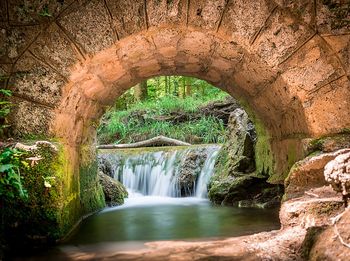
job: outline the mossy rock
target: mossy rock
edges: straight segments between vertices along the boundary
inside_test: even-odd
[[[251,174],[239,177],[227,177],[220,180],[212,181],[209,188],[208,196],[211,201],[216,204],[225,205],[244,207],[257,207],[270,208],[277,207],[280,203],[283,192],[282,186],[270,184],[266,182],[266,178],[260,178],[253,173]]]
[[[330,152],[335,151],[341,149],[350,147],[350,133],[349,129],[344,129],[342,132],[328,136],[325,136],[320,138],[314,139],[309,142],[307,146],[307,153],[309,156],[323,152]]]
[[[111,206],[115,206],[120,205],[124,203],[124,198],[128,197],[128,193],[125,187],[118,181],[112,178],[100,171],[98,177],[99,177],[99,181],[102,186],[104,194],[106,204],[111,207]]]

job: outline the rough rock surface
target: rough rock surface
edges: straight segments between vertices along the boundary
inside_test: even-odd
[[[248,117],[247,113],[241,108],[236,108],[230,115],[228,126],[228,136],[229,134],[228,143],[224,146],[228,149],[229,164],[228,171],[231,173],[250,173],[255,170],[254,149],[254,144],[256,139],[256,135],[255,130],[253,124]]]
[[[350,151],[350,149],[343,149],[330,153],[324,153],[317,156],[312,156],[308,157],[303,160],[296,163],[291,170],[285,182],[285,200],[303,195],[305,191],[306,191],[312,188],[325,186],[327,183],[324,177],[324,168],[328,162],[336,158],[337,156]]]
[[[338,218],[334,218],[332,224],[318,234],[314,240],[315,242],[309,252],[309,255],[307,256],[308,260],[314,261],[319,260],[327,260],[331,261],[342,260],[348,260],[350,256],[350,208],[347,208],[343,213],[338,216]]]
[[[196,150],[192,150],[187,153],[184,160],[180,162],[178,180],[180,187],[181,192],[181,196],[193,196],[192,193],[194,191],[194,187],[197,179],[200,173],[207,156],[205,149],[200,149]]]
[[[253,125],[245,111],[240,108],[236,108],[230,115],[228,122],[228,141],[222,148],[219,154],[215,168],[215,172],[209,185],[208,198],[216,204],[230,205],[246,207],[273,207],[278,206],[283,192],[282,186],[268,184],[266,181],[268,179],[255,173],[255,155],[254,147],[256,139],[256,133]]]
[[[328,162],[324,169],[324,176],[326,181],[331,184],[332,188],[336,191],[342,193],[345,204],[347,207],[347,199],[349,198],[350,188],[350,152],[349,152],[338,155],[334,160]]]
[[[104,157],[100,155],[98,155],[98,167],[99,171],[103,172],[106,175],[112,178],[114,178],[114,173],[113,168],[111,162]]]
[[[258,177],[254,175],[246,175],[241,177],[227,177],[221,180],[217,180],[212,182],[210,186],[208,195],[211,201],[217,204],[234,206],[245,207],[260,207],[267,208],[278,207],[280,203],[283,192],[282,186],[268,184],[265,179]]]
[[[114,179],[100,171],[99,172],[99,179],[100,183],[102,186],[105,197],[106,204],[109,206],[115,206],[120,205],[124,203],[124,198],[128,196],[128,193],[123,185],[118,181]]]

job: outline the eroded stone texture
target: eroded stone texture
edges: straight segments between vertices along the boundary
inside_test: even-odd
[[[171,0],[173,1],[165,0],[147,0],[147,14],[149,26],[156,26],[164,23],[168,23],[185,24],[186,20],[186,9],[187,5],[186,0]]]
[[[288,8],[297,19],[299,21],[303,21],[304,24],[309,26],[309,27],[315,31],[316,24],[316,18],[315,7],[316,1],[312,0],[276,0],[276,1],[280,6],[284,8]]]
[[[53,107],[57,105],[61,98],[61,92],[63,87],[66,83],[64,79],[51,68],[41,63],[36,60],[30,55],[24,55],[20,61],[16,64],[15,71],[16,71],[11,77],[9,83],[9,88],[17,94],[35,101],[43,103]]]
[[[349,232],[350,226],[349,222],[350,216],[350,209],[348,208],[335,224],[330,226],[316,238],[315,243],[312,248],[309,255],[309,260],[344,260],[344,261],[348,259],[350,255],[350,248],[342,244],[341,241],[342,239],[345,244],[349,244]]]
[[[348,76],[349,78],[350,76],[350,34],[346,35],[333,36],[331,35],[322,37],[327,41],[327,42],[333,49],[336,54],[337,54],[343,65],[344,69],[345,69]]]
[[[281,76],[290,86],[290,91],[296,94],[301,100],[305,100],[305,92],[311,92],[344,75],[344,71],[338,59],[333,55],[329,55],[328,45],[327,47],[323,41],[316,36],[304,45],[298,53],[297,53],[283,65],[285,69]]]
[[[44,0],[10,0],[8,2],[9,20],[11,24],[21,25],[22,24],[34,24],[46,22],[51,19],[57,16],[75,0],[56,1]]]
[[[110,21],[110,18],[103,1],[99,0],[95,0],[93,1],[89,1],[83,5],[74,12],[69,13],[65,14],[60,18],[59,22],[70,34],[84,49],[87,53],[95,53],[113,44],[116,41],[113,37],[113,32]]]
[[[285,60],[291,53],[305,42],[309,38],[315,33],[309,30],[306,25],[301,24],[298,20],[294,20],[289,14],[289,13],[283,10],[277,9],[271,16],[266,25],[257,39],[254,43],[255,51],[272,67],[276,66]]]
[[[250,46],[250,42],[254,40],[255,37],[263,26],[273,10],[277,5],[272,1],[263,0],[253,1],[248,2],[243,0],[235,0],[229,2],[228,6],[221,25],[221,31],[229,32],[233,41],[237,42],[246,46]]]
[[[67,78],[69,78],[71,69],[78,61],[78,57],[76,53],[73,48],[74,48],[73,44],[70,42],[58,26],[54,22],[47,30],[45,33],[41,34],[35,42],[31,45],[30,50],[38,57],[42,60],[47,62],[56,69],[56,70]]]
[[[347,1],[339,1],[333,0],[327,1],[317,0],[317,6],[316,10],[317,14],[317,28],[321,34],[341,34],[350,32],[350,3]]]
[[[120,39],[125,37],[133,33],[139,32],[147,27],[145,22],[146,22],[144,0],[125,1],[121,1],[107,0],[107,4],[113,18],[113,23],[118,33]]]
[[[214,30],[218,27],[223,13],[225,9],[227,1],[225,0],[214,0],[212,1],[201,0],[197,1],[190,1],[189,16],[189,25],[199,26],[203,28]]]
[[[24,52],[26,48],[39,34],[41,29],[39,26],[27,27],[8,27],[3,24],[0,29],[0,61],[6,63],[14,62]]]
[[[305,108],[304,114],[307,122],[313,122],[308,129],[315,133],[335,133],[345,129],[349,128],[350,124],[350,117],[348,117],[349,113],[350,105],[350,100],[343,97],[350,97],[350,83],[347,77],[342,77],[337,80],[332,82],[324,87],[314,94],[310,100],[309,106]]]
[[[12,98],[11,100],[15,105],[13,109],[12,117],[9,118],[11,125],[15,125],[15,128],[11,128],[12,133],[17,136],[27,136],[31,134],[35,136],[47,136],[48,134],[47,130],[48,130],[50,123],[54,117],[54,111],[50,108],[32,103],[21,99]]]
[[[298,197],[303,195],[305,191],[309,190],[310,188],[314,188],[321,187],[327,185],[327,183],[324,177],[324,169],[327,163],[334,159],[339,155],[343,154],[350,151],[350,149],[344,149],[331,153],[327,153],[312,157],[307,158],[295,164],[290,172],[288,177],[285,182],[285,199],[289,199]]]
[[[338,192],[341,192],[346,202],[345,202],[347,205],[347,198],[349,197],[350,187],[350,152],[349,152],[338,155],[334,160],[333,160],[327,163],[327,164],[324,169],[324,176],[326,181],[331,184],[333,189]]]

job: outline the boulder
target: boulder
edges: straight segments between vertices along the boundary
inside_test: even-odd
[[[328,153],[324,153],[316,156],[310,156],[294,164],[285,182],[285,194],[284,199],[286,200],[302,196],[307,191],[311,189],[328,185],[325,179],[324,174],[324,169],[326,165],[329,161],[334,160],[337,156],[342,154],[346,152],[350,152],[350,149],[343,149],[335,152]]]
[[[188,196],[192,196],[196,182],[197,178],[201,171],[204,163],[207,157],[206,149],[199,149],[197,150],[190,150],[180,164],[179,171],[178,179],[178,183],[180,187],[182,197]]]
[[[227,177],[223,179],[212,182],[209,191],[208,196],[210,200],[216,204],[243,207],[256,207],[271,208],[279,206],[283,192],[282,186],[270,184],[266,182],[266,179],[257,177],[253,174],[237,177]]]
[[[322,232],[317,235],[313,240],[311,249],[308,251],[307,260],[349,260],[350,254],[350,222],[349,224],[350,216],[350,208],[347,208],[343,213],[333,220],[333,224],[329,226]]]
[[[228,126],[229,139],[227,144],[229,157],[231,166],[230,169],[231,172],[246,173],[252,173],[255,169],[255,162],[254,155],[255,157],[254,147],[256,136],[254,126],[248,117],[247,113],[241,108],[236,108],[230,115]]]
[[[99,171],[100,171],[112,178],[114,178],[114,173],[112,165],[110,161],[102,156],[103,155],[99,155],[98,158],[98,167]]]
[[[123,184],[100,171],[99,172],[99,181],[102,186],[105,198],[105,201],[108,206],[115,206],[120,205],[124,203],[124,198],[128,196],[128,193]]]
[[[350,151],[339,155],[333,160],[327,163],[324,169],[324,176],[326,181],[331,184],[332,188],[337,192],[341,192],[345,202],[345,206],[347,206],[347,199],[349,198],[350,190]]]

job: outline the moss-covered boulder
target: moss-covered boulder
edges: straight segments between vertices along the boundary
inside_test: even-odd
[[[102,186],[105,198],[105,201],[108,206],[115,206],[120,205],[124,203],[124,198],[128,197],[128,193],[125,187],[118,181],[114,179],[100,171],[99,172],[99,181]]]
[[[228,134],[228,142],[224,145],[223,149],[223,153],[221,153],[221,157],[225,156],[226,160],[223,162],[225,165],[221,171],[225,171],[229,173],[250,173],[255,170],[254,147],[256,139],[256,135],[253,123],[249,120],[247,113],[242,109],[238,108],[230,114],[227,128]],[[219,165],[222,162],[218,161]]]
[[[211,182],[208,195],[209,199],[216,204],[225,205],[237,206],[242,207],[275,207],[279,205],[283,191],[283,187],[276,185],[268,184],[265,179],[255,176],[255,174],[252,174],[239,177],[234,177],[230,176],[222,179]]]

